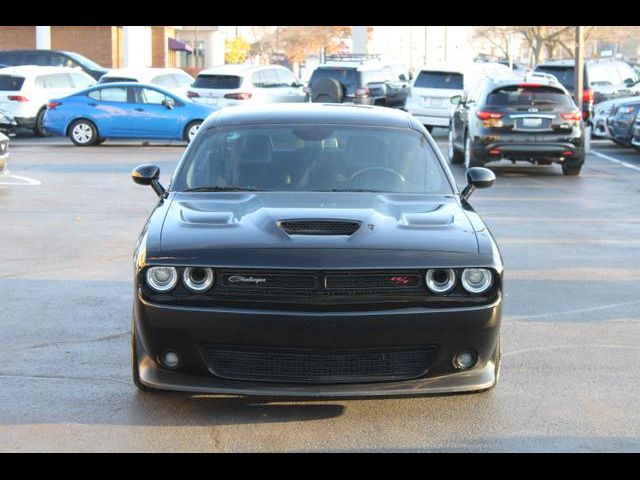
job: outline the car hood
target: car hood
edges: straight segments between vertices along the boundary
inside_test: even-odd
[[[431,265],[470,265],[479,260],[477,233],[455,195],[425,195],[358,193],[315,193],[303,192],[273,193],[216,192],[212,193],[172,193],[168,199],[161,231],[150,236],[156,240],[147,244],[147,261],[161,263],[235,266],[313,268],[342,268],[355,265],[363,267],[419,266],[428,260]],[[289,235],[278,225],[279,220],[314,219],[353,220],[361,223],[360,228],[351,235]]]

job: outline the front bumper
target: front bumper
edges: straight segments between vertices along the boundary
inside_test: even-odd
[[[443,309],[415,308],[361,312],[311,312],[212,308],[173,307],[149,303],[138,291],[134,307],[134,319],[137,336],[137,358],[140,381],[151,388],[216,394],[306,397],[339,397],[430,394],[476,391],[491,388],[496,382],[494,361],[498,341],[501,316],[501,296],[487,306]],[[436,345],[437,352],[426,373],[418,378],[387,381],[354,381],[350,383],[306,383],[224,379],[211,373],[202,346],[211,344],[244,347],[277,348],[307,348],[319,351],[340,348],[387,348]],[[466,371],[458,370],[453,363],[454,356],[462,350],[471,348],[477,352],[478,360],[475,367]],[[156,359],[167,349],[179,351],[183,359],[176,371],[162,368]]]

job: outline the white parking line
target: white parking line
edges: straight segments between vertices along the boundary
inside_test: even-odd
[[[592,150],[591,153],[599,157],[609,161],[637,171],[640,171],[640,167],[617,159],[613,157]]]
[[[0,179],[0,186],[5,185],[33,186],[41,185],[41,181],[27,177],[15,175],[9,175],[4,178],[11,179],[19,180],[21,182],[5,182],[1,176]]]

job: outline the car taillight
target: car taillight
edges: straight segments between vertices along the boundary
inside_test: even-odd
[[[232,93],[224,95],[224,98],[230,99],[241,100],[246,100],[252,98],[252,93],[248,93],[244,92],[246,93]]]
[[[368,87],[363,87],[365,88],[357,88],[356,91],[356,96],[362,97],[367,96],[369,95],[370,91]]]
[[[504,114],[503,113],[499,113],[486,111],[477,111],[476,114],[477,118],[481,120],[498,119],[502,118]]]
[[[56,107],[61,105],[62,103],[60,102],[52,101],[48,103],[47,106],[48,109],[51,110],[55,109]]]
[[[22,103],[23,102],[28,102],[28,99],[25,97],[21,95],[13,95],[7,97],[9,101],[14,101]]]
[[[585,89],[583,92],[583,102],[586,103],[593,103],[594,99],[594,93],[592,89]]]
[[[187,97],[189,98],[193,98],[200,97],[200,95],[196,92],[191,91],[187,91]]]
[[[583,119],[582,113],[576,110],[576,111],[569,113],[562,113],[561,115],[562,119],[570,121],[579,121]]]

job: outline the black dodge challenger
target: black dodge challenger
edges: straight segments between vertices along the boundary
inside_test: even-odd
[[[135,295],[132,323],[132,360],[134,384],[142,390],[169,390],[240,395],[339,397],[443,393],[489,390],[497,383],[500,363],[500,334],[503,262],[493,237],[467,200],[474,189],[491,186],[496,179],[491,171],[477,166],[467,171],[468,185],[460,192],[442,155],[425,128],[405,112],[381,107],[304,104],[222,109],[208,118],[188,147],[166,190],[160,183],[158,166],[142,165],[131,174],[136,183],[151,186],[160,198],[141,233],[135,255]]]

